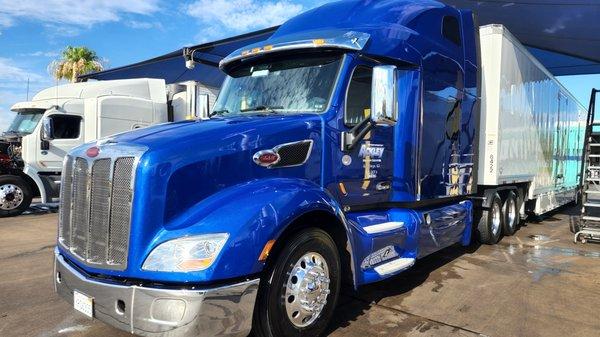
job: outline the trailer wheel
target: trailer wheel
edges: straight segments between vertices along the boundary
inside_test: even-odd
[[[0,218],[20,215],[29,208],[32,200],[32,194],[31,189],[27,182],[20,177],[12,175],[6,175],[4,176],[0,176]]]
[[[507,196],[505,200],[502,208],[503,222],[503,233],[506,235],[513,235],[517,230],[520,223],[520,212],[518,208],[518,200],[516,194],[512,191],[510,191]]]
[[[319,229],[309,229],[299,233],[292,238],[268,267],[261,282],[254,313],[253,332],[258,337],[298,336],[309,337],[318,337],[324,332],[333,314],[337,301],[340,288],[340,260],[336,246],[331,237],[325,232]]]
[[[502,203],[499,196],[496,192],[492,198],[489,208],[482,210],[481,215],[476,230],[480,242],[484,244],[496,244],[499,240],[501,235],[502,221]]]

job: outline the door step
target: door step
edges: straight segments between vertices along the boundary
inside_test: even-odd
[[[386,263],[385,263],[374,268],[375,271],[381,276],[386,276],[409,268],[414,265],[416,259],[412,258],[399,258]]]

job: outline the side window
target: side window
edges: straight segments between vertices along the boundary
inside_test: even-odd
[[[75,139],[79,138],[80,134],[81,122],[82,118],[80,116],[64,115],[53,115],[49,117],[52,119],[54,135],[54,139]]]
[[[443,19],[443,25],[442,30],[444,38],[448,39],[450,41],[458,46],[462,45],[461,44],[461,40],[460,27],[459,22],[457,18],[453,16],[445,16]]]
[[[371,101],[371,88],[373,68],[365,66],[358,66],[354,71],[348,88],[346,102],[345,116],[344,121],[347,126],[353,126],[358,124],[370,115]]]

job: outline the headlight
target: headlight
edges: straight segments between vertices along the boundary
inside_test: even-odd
[[[229,234],[224,233],[220,234],[210,234],[176,239],[165,242],[154,248],[144,262],[142,269],[150,271],[175,272],[188,272],[205,270],[211,266],[227,241]]]

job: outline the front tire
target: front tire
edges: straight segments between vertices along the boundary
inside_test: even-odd
[[[20,177],[12,175],[6,175],[4,176],[0,176],[0,218],[20,215],[29,208],[32,200],[32,192],[30,187],[26,181]]]
[[[323,334],[334,312],[340,289],[340,260],[337,248],[331,237],[323,230],[312,228],[301,232],[293,236],[274,259],[268,262],[265,275],[261,281],[254,315],[253,332],[258,337],[300,336],[305,337],[317,337]]]
[[[501,237],[502,227],[502,203],[499,196],[496,192],[492,197],[492,200],[488,209],[482,210],[480,218],[476,228],[478,239],[480,243],[492,245],[497,243]]]

